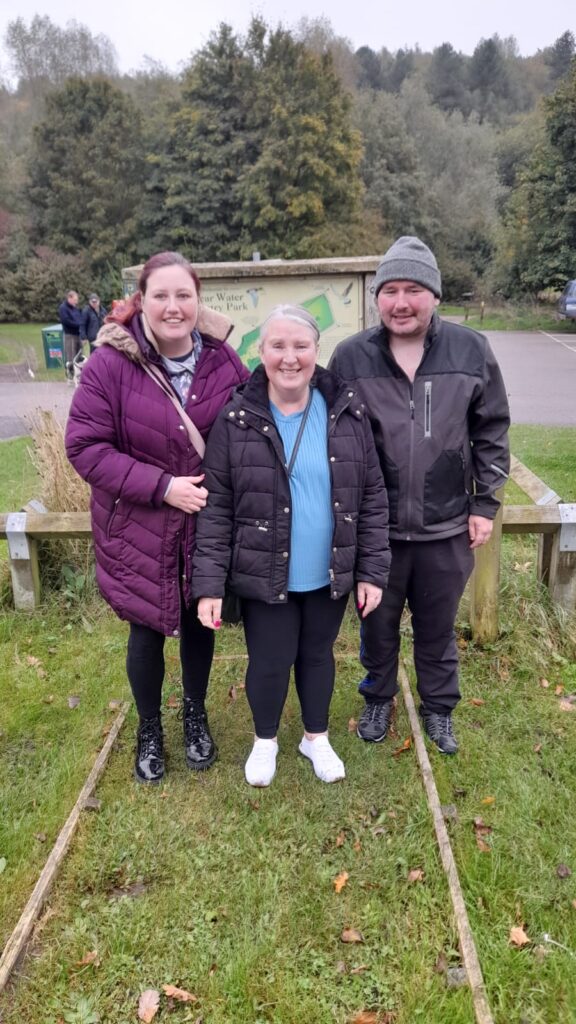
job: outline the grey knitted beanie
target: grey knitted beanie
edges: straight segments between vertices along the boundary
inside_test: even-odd
[[[402,280],[414,281],[430,290],[437,298],[441,298],[441,276],[434,254],[421,240],[414,236],[402,236],[394,242],[385,254],[377,269],[374,281],[374,293],[376,297],[380,289],[386,282]]]

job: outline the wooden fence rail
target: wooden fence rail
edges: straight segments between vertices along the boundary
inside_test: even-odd
[[[498,633],[498,599],[501,540],[502,533],[539,535],[537,576],[549,589],[552,600],[570,613],[576,609],[576,504],[563,504],[558,495],[514,457],[511,468],[511,478],[533,502],[528,505],[503,505],[496,519],[492,537],[489,543],[476,551],[476,562],[470,588],[470,620],[473,636],[481,642],[495,639]],[[86,512],[70,513],[39,512],[37,503],[32,503],[20,513],[0,513],[0,536],[8,539],[15,608],[32,612],[40,601],[40,582],[38,562],[38,540],[52,538],[89,538],[91,534],[90,514]]]

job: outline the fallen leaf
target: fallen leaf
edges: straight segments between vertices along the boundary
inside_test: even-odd
[[[381,1019],[378,1013],[373,1011],[367,1011],[363,1010],[355,1013],[350,1019],[350,1024],[380,1024]]]
[[[456,806],[453,804],[449,804],[447,805],[442,805],[441,808],[442,815],[445,820],[458,820],[458,812]]]
[[[493,830],[491,826],[485,824],[480,816],[474,819],[473,824],[474,829],[477,834],[490,834]]]
[[[488,796],[486,797],[481,799],[481,804],[486,805],[490,805],[494,803],[496,799],[495,796]]]
[[[479,698],[471,698],[469,702],[471,705],[476,706],[483,706],[485,705],[485,701],[483,699]]]
[[[346,974],[348,969],[347,970],[347,966],[345,962],[341,960],[337,962],[336,967],[336,971],[337,973]]]
[[[80,703],[80,697],[76,696],[69,696],[67,700],[68,707],[71,709],[75,709]]]
[[[213,976],[217,970],[217,965],[214,961],[214,963],[212,963],[208,972],[208,976]]]
[[[567,712],[571,712],[576,710],[576,705],[568,698],[563,698],[558,701],[560,710]]]
[[[542,743],[539,743],[535,745],[533,749],[535,753],[539,754],[541,752],[542,748]]]
[[[556,696],[561,696],[564,691],[564,686],[562,685],[557,685],[554,692]]]
[[[576,899],[573,899],[572,902],[572,906],[575,910],[576,908]]]
[[[424,871],[419,868],[415,868],[417,869],[412,869],[408,872],[407,881],[411,884],[425,880],[424,879]]]
[[[36,667],[41,666],[41,662],[39,658],[31,655],[26,655],[26,663],[31,667]]]
[[[251,809],[255,811],[259,811],[260,807],[260,805],[259,801],[253,800],[249,800],[248,802]]]
[[[54,695],[50,694],[52,695],[46,695],[42,698],[44,703],[49,704],[53,703],[54,699]]]
[[[92,951],[85,954],[82,959],[76,962],[76,966],[84,966],[92,964],[98,966],[100,962],[97,951]]]
[[[39,842],[43,843],[46,841],[47,837],[46,833],[42,832],[41,832],[34,834],[34,838]]]
[[[411,737],[407,737],[401,746],[397,748],[392,752],[393,756],[397,756],[401,754],[410,750],[412,745],[412,741]]]
[[[345,928],[342,932],[340,938],[342,942],[347,943],[364,943],[364,938],[362,934],[358,929],[352,928]]]
[[[434,965],[434,969],[435,973],[441,974],[446,973],[448,967],[448,963],[447,958],[443,950],[438,956],[436,961]]]
[[[360,974],[369,969],[369,965],[360,965],[351,969],[349,973],[352,975],[356,975]]]
[[[545,678],[542,677],[539,679],[539,683],[541,687],[546,689],[550,687],[550,682]]]
[[[120,887],[114,887],[110,893],[111,898],[118,898],[125,897],[135,898],[145,893],[148,887],[142,879],[139,879],[134,882]]]
[[[122,701],[118,699],[109,700],[108,707],[109,710],[119,710],[122,706]]]
[[[476,840],[477,846],[480,851],[486,853],[491,853],[491,848],[481,837],[477,835]]]
[[[98,798],[92,797],[87,797],[84,802],[83,806],[85,810],[94,811],[96,812],[100,810],[102,806],[102,802]]]
[[[351,733],[355,733],[357,728],[358,723],[356,719],[352,718],[350,718],[348,724],[348,731]]]
[[[341,847],[344,843],[346,839],[346,834],[344,830],[341,830],[337,835],[335,843],[336,847]]]
[[[564,864],[559,864],[556,870],[557,878],[564,879],[569,878],[572,874],[571,870],[568,866]]]
[[[522,927],[518,926],[510,928],[509,942],[520,948],[530,943],[531,941]]]
[[[142,992],[139,999],[138,1008],[138,1019],[144,1022],[144,1024],[148,1024],[152,1021],[159,1009],[160,994],[158,990],[149,989]]]
[[[459,988],[468,984],[468,976],[465,968],[461,967],[448,967],[446,974],[446,982],[448,988]]]
[[[362,848],[361,843],[359,839],[356,839],[353,845],[353,848],[355,852],[360,852]]]
[[[346,871],[342,871],[334,878],[333,882],[334,888],[336,893],[339,894],[346,885],[349,878],[349,873]]]
[[[174,709],[179,708],[181,703],[179,698],[176,695],[172,694],[168,698],[166,705],[168,708],[172,708]]]
[[[198,996],[178,987],[169,984],[161,986],[166,996],[185,1003],[190,1002],[198,1002]]]

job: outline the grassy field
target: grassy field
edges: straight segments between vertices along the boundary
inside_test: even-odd
[[[482,313],[479,302],[472,302],[468,307],[461,305],[442,305],[439,312],[441,316],[458,316],[464,318],[467,325],[477,330],[518,331],[544,330],[554,334],[563,333],[572,334],[576,333],[576,320],[558,320],[553,307],[543,305],[526,305],[518,306],[513,304],[493,305],[488,301]]]
[[[332,713],[332,741],[348,767],[344,785],[322,786],[295,750],[302,731],[293,694],[282,722],[278,775],[269,791],[253,791],[244,784],[242,767],[251,742],[251,724],[242,684],[245,664],[241,630],[229,627],[220,637],[208,704],[221,757],[213,770],[196,778],[185,767],[177,705],[179,679],[175,645],[169,640],[164,715],[169,755],[166,783],[151,791],[131,780],[135,718],[132,710],[97,793],[101,809],[86,814],[17,977],[2,1001],[2,1024],[122,1024],[134,1020],[140,992],[172,983],[197,995],[196,1003],[171,1003],[164,995],[156,1020],[210,1024],[348,1024],[363,1010],[365,1024],[473,1024],[469,990],[448,988],[445,967],[460,964],[450,903],[413,751],[396,753],[410,732],[401,700],[393,737],[378,746],[362,744],[349,729],[349,719],[359,714],[356,623],[350,613],[337,645],[338,681]],[[572,811],[576,748],[576,712],[566,698],[576,690],[575,626],[550,610],[535,581],[533,540],[505,538],[499,641],[481,649],[470,641],[464,615],[459,625],[463,699],[455,718],[462,751],[454,760],[430,753],[443,805],[451,805],[449,827],[496,1024],[564,1024],[576,1019],[576,976],[569,951],[576,952],[576,824]],[[110,703],[128,696],[123,662],[126,630],[91,594],[69,590],[30,618],[6,610],[1,620],[0,745],[3,755],[0,867],[0,944],[6,940],[114,716]],[[575,432],[523,427],[513,431],[513,450],[567,500],[576,498]],[[18,480],[28,487],[13,441],[2,447],[17,454],[0,464],[0,508],[18,499]],[[513,926],[523,926],[530,942],[518,949],[508,941]],[[340,938],[345,928],[356,928],[364,941],[350,944]],[[338,894],[333,880],[345,870],[350,877]],[[409,654],[409,623],[403,641]]]
[[[61,367],[50,369],[46,368],[41,330],[48,324],[24,324],[2,323],[0,327],[0,364],[16,364],[25,363],[30,366],[34,373],[35,379],[40,381],[63,380],[63,371]]]

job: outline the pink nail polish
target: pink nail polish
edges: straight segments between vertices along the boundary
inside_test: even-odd
[[[215,628],[220,628],[221,624],[221,620],[215,620],[214,625]]]

